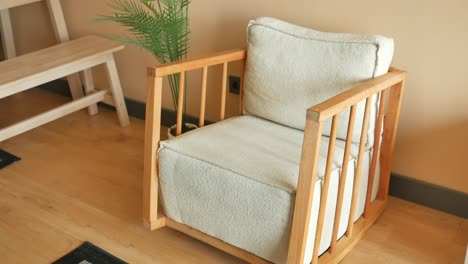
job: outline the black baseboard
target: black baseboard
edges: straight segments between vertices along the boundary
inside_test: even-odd
[[[468,218],[468,195],[464,193],[458,192],[438,186],[393,173],[391,177],[389,193],[393,196],[415,203],[464,218]],[[130,116],[144,120],[145,118],[145,103],[131,99],[126,98],[125,100],[128,110]],[[66,96],[71,97],[68,86],[68,83],[64,80],[57,80],[41,86],[41,88]],[[176,123],[176,112],[168,109],[162,109],[161,121],[163,126],[169,127]],[[191,116],[187,116],[187,122],[198,124],[198,118]],[[112,106],[100,103],[101,106],[108,109],[115,110]],[[208,124],[212,122],[207,121]]]
[[[389,194],[396,197],[415,203],[441,211],[464,218],[468,218],[468,195],[464,193],[456,191],[404,176],[392,173],[389,190]]]

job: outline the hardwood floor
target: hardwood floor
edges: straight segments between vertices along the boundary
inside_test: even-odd
[[[84,110],[0,143],[1,148],[21,157],[21,161],[0,171],[0,255],[3,263],[50,263],[88,240],[130,263],[244,263],[240,260],[173,230],[166,228],[152,232],[143,229],[141,222],[141,181],[143,165],[143,146],[144,122],[132,118],[130,127],[120,128],[116,113],[101,109],[97,116],[89,117]],[[463,263],[468,239],[468,221],[463,219],[397,199],[391,198],[387,210],[342,263]],[[36,89],[0,100],[0,127],[4,127],[27,116],[66,102],[67,98]]]

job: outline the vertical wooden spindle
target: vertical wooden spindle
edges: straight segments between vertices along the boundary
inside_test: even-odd
[[[226,100],[227,82],[228,63],[226,61],[223,65],[222,87],[221,102],[220,119],[221,121],[225,119]]]
[[[239,96],[240,94],[239,111],[240,115],[244,114],[243,113],[243,104],[244,90],[244,86],[245,68],[246,60],[242,60],[241,65],[240,82],[240,87]]]
[[[201,103],[200,108],[199,123],[199,127],[203,127],[205,122],[205,117],[206,99],[206,95],[207,77],[208,69],[205,65],[205,67],[203,67],[202,75],[201,94]]]
[[[369,178],[367,191],[366,198],[364,213],[364,218],[368,218],[369,211],[374,182],[376,170],[376,166],[378,161],[378,156],[380,149],[380,141],[383,124],[383,120],[385,112],[385,105],[387,98],[387,94],[388,90],[386,89],[381,92],[378,116],[375,130],[373,150],[372,158],[369,173]]]
[[[334,253],[337,241],[338,234],[341,217],[344,194],[344,191],[346,184],[349,160],[355,121],[357,105],[353,105],[350,112],[347,132],[345,149],[344,152],[342,167],[342,170],[339,181],[339,187],[337,199],[337,205],[335,213],[334,225],[333,229],[331,245],[330,249],[330,253]]]
[[[185,84],[185,71],[181,71],[183,72],[180,72],[179,85],[178,99],[177,112],[176,134],[176,136],[179,136],[182,132],[182,119],[184,104],[184,96],[185,90],[184,92]]]
[[[309,229],[311,210],[313,200],[317,174],[317,167],[316,165],[320,156],[320,146],[322,135],[323,123],[317,120],[314,113],[308,110],[306,125],[304,132],[304,138],[301,159],[298,182],[293,214],[291,234],[289,243],[287,263],[303,263],[305,255]]]
[[[381,173],[379,189],[378,195],[378,199],[386,200],[388,196],[389,184],[392,163],[393,161],[393,155],[396,133],[398,127],[398,123],[402,101],[401,99],[405,85],[405,79],[391,87],[389,98],[388,107],[384,122],[384,131],[382,143],[380,159],[381,161]]]
[[[322,190],[319,211],[317,227],[316,231],[312,262],[314,264],[316,264],[318,260],[318,254],[320,246],[321,238],[322,238],[323,224],[325,216],[325,212],[327,204],[327,201],[331,176],[330,176],[333,164],[334,153],[335,147],[336,137],[338,125],[339,115],[333,116],[331,131],[330,139],[328,148],[327,161],[324,178],[324,184]]]
[[[352,237],[353,230],[354,226],[354,220],[356,207],[357,203],[358,193],[361,175],[361,171],[363,160],[366,140],[367,136],[371,104],[371,97],[366,98],[365,112],[362,127],[360,139],[359,149],[357,161],[357,166],[355,170],[353,188],[351,206],[348,222],[347,236]]]
[[[161,109],[161,102],[163,81],[162,77],[154,77],[154,69],[148,68],[147,87],[146,119],[145,132],[144,157],[143,195],[143,217],[146,228],[150,229],[154,228],[153,224],[158,220],[158,197],[159,185],[157,163],[157,151],[159,147],[160,139]]]

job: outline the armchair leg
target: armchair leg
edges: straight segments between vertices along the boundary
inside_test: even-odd
[[[381,163],[381,177],[380,181],[381,181],[378,192],[377,197],[382,200],[386,200],[388,196],[390,176],[391,174],[391,168],[393,160],[393,155],[397,129],[398,127],[398,123],[402,101],[402,98],[405,82],[404,78],[402,81],[396,84],[390,88],[390,93],[387,113],[384,120],[384,131],[381,150],[381,155],[380,159]]]
[[[145,227],[151,230],[156,229],[165,225],[165,218],[158,218],[158,204],[159,186],[157,158],[157,151],[159,147],[160,137],[161,111],[161,103],[163,79],[160,77],[156,78],[154,75],[154,69],[149,69],[147,88],[146,111],[145,139],[144,160],[143,194],[143,217]]]
[[[314,121],[307,118],[306,127],[304,133],[304,137],[303,150],[301,160],[301,164],[295,201],[293,220],[290,240],[288,254],[288,264],[298,264],[304,262],[307,237],[309,230],[309,225],[316,178],[317,167],[315,166],[319,157],[320,144],[322,133],[323,123]]]

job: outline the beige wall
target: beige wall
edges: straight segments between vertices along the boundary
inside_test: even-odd
[[[467,193],[468,189],[468,173],[466,169],[468,161],[468,0],[436,0],[414,1],[400,0],[386,1],[364,0],[349,1],[327,0],[243,0],[231,1],[209,0],[194,0],[191,5],[192,41],[191,55],[196,55],[244,46],[247,20],[260,16],[271,16],[319,30],[369,34],[378,33],[395,38],[396,48],[393,65],[408,70],[409,74],[396,148],[394,171],[398,173]],[[54,43],[43,2],[13,9],[14,24],[19,52],[26,52],[47,46]],[[72,37],[94,34],[107,36],[123,34],[122,28],[113,24],[97,24],[92,22],[96,15],[110,13],[103,0],[64,0],[64,9]],[[118,54],[117,60],[126,97],[145,101],[145,66],[156,63],[153,58],[134,47],[130,47]],[[218,106],[215,102],[220,93],[212,88],[208,95],[208,119],[216,119]],[[189,96],[189,112],[195,113],[198,106],[199,87],[191,86]],[[102,69],[96,69],[97,87],[106,87],[106,83]],[[229,95],[229,113],[234,113],[236,96]],[[164,94],[164,107],[171,107],[170,97],[167,89]],[[198,74],[190,74],[191,83],[198,83]],[[219,82],[219,78],[213,78],[211,82]]]

